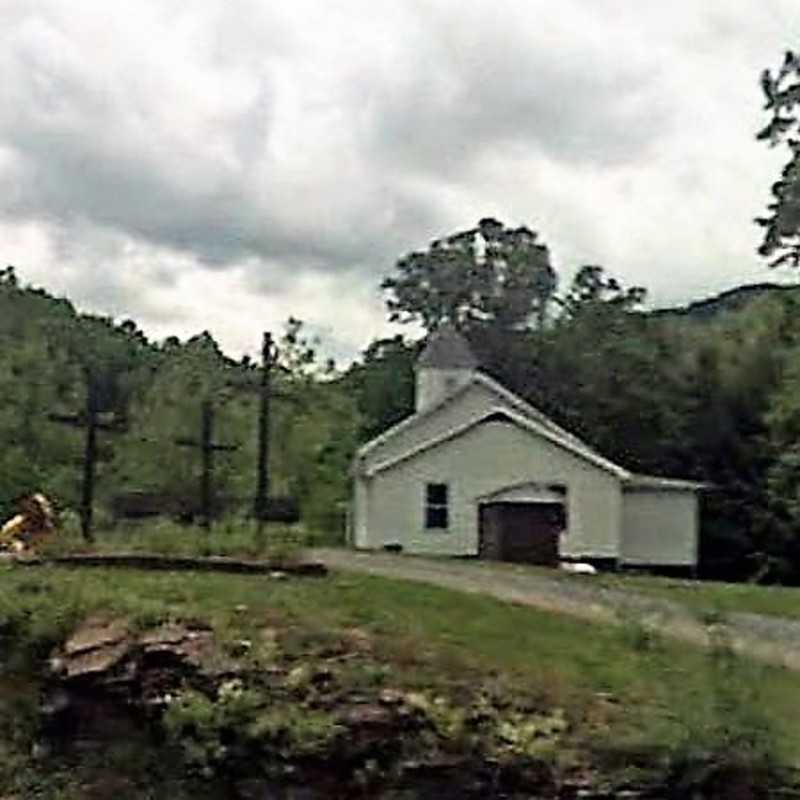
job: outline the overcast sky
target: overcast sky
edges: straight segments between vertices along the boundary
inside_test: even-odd
[[[550,0],[113,0],[0,0],[0,262],[16,265],[23,280],[69,296],[81,309],[133,318],[155,338],[210,330],[231,355],[256,351],[263,329],[279,330],[290,313],[310,322],[337,356],[351,355],[388,328],[377,285],[401,254],[490,216],[540,231],[564,280],[581,263],[600,263],[624,282],[646,285],[656,305],[684,302],[745,282],[775,279],[755,253],[760,231],[750,221],[762,212],[784,156],[753,140],[764,119],[758,80],[762,68],[777,66],[786,47],[800,47],[800,8],[796,0]]]

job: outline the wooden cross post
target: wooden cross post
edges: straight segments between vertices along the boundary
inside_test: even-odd
[[[98,458],[98,450],[97,435],[99,431],[114,433],[124,432],[126,426],[118,422],[100,421],[99,416],[97,385],[92,375],[87,375],[87,394],[86,407],[83,413],[71,415],[53,414],[47,415],[50,421],[86,430],[83,460],[83,471],[80,514],[82,534],[86,542],[93,542],[93,516],[94,490],[96,478],[96,465]]]
[[[254,509],[254,513],[257,521],[259,536],[262,532],[264,519],[269,501],[269,462],[271,374],[274,356],[272,344],[272,338],[270,332],[265,332],[263,336],[258,435],[257,480]]]
[[[259,391],[260,402],[259,407],[257,477],[254,505],[254,515],[257,522],[257,534],[259,543],[263,545],[263,535],[264,523],[278,519],[288,521],[296,515],[296,507],[290,498],[275,498],[271,496],[270,483],[271,403],[273,399],[278,399],[297,405],[305,405],[305,401],[293,395],[274,390],[272,383],[272,375],[277,359],[277,353],[270,332],[265,332],[263,336],[261,377]]]
[[[181,446],[200,449],[202,454],[201,491],[201,506],[202,524],[207,530],[211,528],[213,512],[213,486],[214,452],[230,452],[238,449],[238,445],[215,444],[213,440],[214,416],[214,408],[210,399],[205,399],[202,404],[201,415],[201,434],[200,441],[182,438],[176,439],[175,443]]]

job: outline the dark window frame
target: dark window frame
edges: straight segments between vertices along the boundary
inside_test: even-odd
[[[449,512],[450,488],[448,483],[431,483],[425,483],[424,508],[424,517],[425,529],[429,531],[449,531],[450,516]]]

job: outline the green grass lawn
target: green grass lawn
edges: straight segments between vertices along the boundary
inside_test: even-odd
[[[70,553],[152,553],[173,556],[221,556],[256,559],[295,557],[302,546],[311,546],[325,541],[325,537],[309,532],[299,525],[266,523],[260,532],[252,520],[233,519],[217,522],[210,531],[198,526],[181,525],[166,519],[159,519],[154,521],[121,523],[113,528],[106,528],[95,531],[92,542],[86,542],[73,521],[37,548],[44,555],[62,555]]]
[[[745,583],[731,583],[672,578],[623,572],[613,573],[605,572],[594,576],[576,575],[554,569],[525,565],[494,562],[491,568],[509,571],[518,575],[531,575],[586,585],[594,585],[668,599],[685,606],[701,616],[708,613],[719,614],[743,612],[800,619],[800,587],[767,586]],[[479,561],[464,561],[479,571],[486,565]]]
[[[765,586],[743,583],[729,583],[705,581],[682,580],[652,576],[629,575],[603,575],[601,581],[609,587],[655,595],[681,603],[701,613],[710,611],[723,613],[744,612],[793,618],[800,618],[800,588],[775,586]]]
[[[67,528],[45,545],[44,555],[91,551],[105,553],[124,552],[142,552],[192,556],[214,555],[247,558],[293,558],[298,556],[302,547],[324,543],[324,537],[311,536],[300,527],[275,524],[265,526],[260,537],[253,522],[238,520],[224,521],[215,525],[210,533],[200,528],[183,526],[163,520],[149,523],[121,525],[115,530],[98,530],[94,544],[86,544],[74,526]],[[556,570],[524,565],[492,563],[492,568],[596,585],[661,597],[683,604],[700,615],[711,613],[748,612],[800,619],[800,588],[777,587],[702,581],[683,580],[621,573],[606,573],[596,576],[576,576]],[[484,567],[483,562],[461,562],[479,570]]]
[[[534,574],[621,590],[664,598],[683,605],[699,614],[745,612],[773,616],[800,619],[800,587],[766,586],[747,583],[732,583],[671,578],[652,575],[617,573],[604,573],[594,576],[578,576],[558,571],[541,568],[513,565],[512,569],[519,571],[532,570]]]
[[[757,718],[774,730],[783,758],[800,762],[800,733],[796,725],[796,710],[800,700],[800,675],[739,660],[720,659],[689,647],[652,637],[632,625],[616,627],[589,624],[482,597],[406,582],[343,573],[326,578],[278,581],[252,576],[1,566],[0,571],[0,624],[12,622],[33,651],[43,655],[91,611],[102,610],[127,615],[138,625],[151,625],[168,618],[201,618],[212,623],[220,638],[248,638],[265,626],[279,625],[295,633],[298,649],[355,628],[368,634],[386,670],[381,681],[446,693],[497,675],[516,691],[537,695],[548,704],[566,709],[577,728],[584,726],[589,737],[599,713],[613,734],[604,744],[630,742],[660,745],[689,735],[703,737],[721,714],[732,714],[748,725]]]

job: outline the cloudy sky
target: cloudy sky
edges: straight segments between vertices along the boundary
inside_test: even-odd
[[[753,139],[763,120],[758,79],[761,69],[778,65],[785,47],[800,47],[800,8],[795,0],[558,0],[137,0],[0,0],[0,262],[16,265],[23,280],[71,297],[81,309],[136,319],[151,336],[188,335],[209,328],[231,355],[255,351],[265,328],[279,330],[289,313],[311,322],[335,355],[350,356],[387,327],[377,286],[399,255],[490,216],[539,230],[563,277],[581,263],[601,263],[625,282],[646,285],[656,305],[687,301],[748,281],[775,278],[755,254],[759,233],[750,220],[762,211],[783,157]]]

